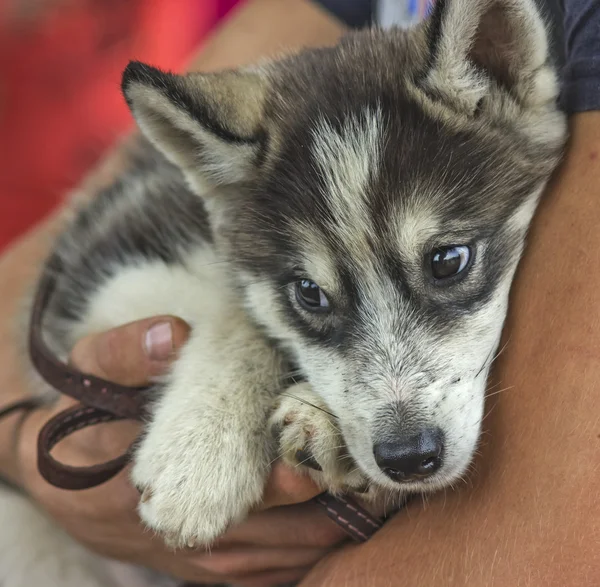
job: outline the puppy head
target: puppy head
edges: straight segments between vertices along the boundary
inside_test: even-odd
[[[124,73],[123,90],[138,124],[150,141],[179,167],[210,212],[216,243],[236,268],[251,314],[293,355],[313,387],[335,413],[353,459],[373,483],[400,490],[426,490],[449,484],[465,471],[477,443],[482,416],[486,378],[502,329],[510,285],[540,192],[559,159],[565,132],[564,119],[555,107],[556,81],[548,59],[546,32],[533,0],[440,0],[428,21],[410,31],[366,31],[350,34],[336,48],[313,50],[256,68],[212,74],[172,75],[141,64],[131,64]]]

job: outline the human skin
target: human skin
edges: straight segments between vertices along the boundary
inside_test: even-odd
[[[429,500],[426,506],[417,502],[398,515],[366,545],[346,547],[324,558],[304,579],[301,587],[350,586],[486,586],[593,587],[600,576],[600,499],[596,498],[600,475],[600,401],[594,385],[600,378],[599,346],[600,330],[599,278],[597,274],[600,174],[600,112],[574,115],[571,120],[572,136],[566,160],[546,193],[532,229],[530,242],[515,284],[506,332],[507,346],[497,361],[494,377],[504,391],[490,397],[481,450],[467,484]],[[8,400],[23,393],[22,372],[15,365],[15,339],[5,328],[14,299],[19,299],[27,281],[23,264],[40,262],[46,235],[51,229],[48,224],[20,243],[0,263],[0,282],[2,289],[0,360],[13,370],[1,374],[0,393]],[[317,510],[301,510],[304,506],[293,506],[275,519],[259,519],[252,527],[254,541],[279,535],[285,518],[290,538],[319,533],[320,548],[334,544],[341,536]],[[271,504],[307,498],[313,490],[305,480],[278,469],[279,476],[269,486]],[[262,25],[275,29],[270,12],[268,23],[247,21],[244,51],[237,61],[254,61],[263,50],[257,32]],[[211,65],[216,69],[236,62],[235,47],[225,42],[213,46]],[[95,338],[74,358],[78,366],[94,371]],[[181,577],[192,565],[185,557],[202,559],[203,555],[183,553],[169,560],[170,568]],[[302,34],[301,26],[290,5],[282,9],[281,22],[289,22],[295,34]],[[335,39],[340,28],[333,25],[306,42],[320,44]],[[22,448],[35,437],[34,414],[20,434]],[[243,559],[217,576],[231,576],[248,569],[250,559]],[[129,378],[134,371],[111,364],[108,370]],[[15,463],[14,457],[1,456],[2,470]],[[276,10],[279,0],[252,5]],[[15,419],[2,425],[1,435],[9,435]],[[115,355],[124,344],[118,336],[113,348]],[[216,560],[225,567],[234,564],[222,557]],[[283,33],[284,43],[291,42],[291,32]],[[298,10],[307,4],[291,0]],[[146,365],[142,369],[144,376],[154,368]],[[103,512],[100,500],[92,504]]]

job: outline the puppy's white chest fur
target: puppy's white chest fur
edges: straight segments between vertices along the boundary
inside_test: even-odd
[[[109,279],[93,294],[84,319],[74,328],[74,338],[78,339],[87,334],[106,330],[119,325],[151,316],[167,315],[178,316],[193,326],[202,329],[210,322],[220,323],[235,319],[241,304],[231,285],[227,264],[219,258],[212,247],[205,245],[185,253],[181,263],[168,264],[158,260],[135,259]]]

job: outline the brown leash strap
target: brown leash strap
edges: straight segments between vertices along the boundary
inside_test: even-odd
[[[59,391],[77,400],[81,403],[58,414],[48,421],[41,431],[38,440],[38,468],[45,480],[56,487],[71,490],[79,490],[91,488],[107,482],[120,472],[130,460],[130,451],[111,461],[88,467],[74,467],[58,462],[50,453],[54,446],[67,436],[85,427],[123,419],[142,420],[149,388],[132,388],[119,385],[94,376],[84,374],[57,360],[43,339],[42,332],[43,315],[48,305],[55,288],[55,275],[61,273],[55,257],[50,262],[40,282],[32,313],[29,336],[29,352],[34,366],[46,382]],[[338,524],[355,540],[361,542],[366,540],[381,527],[382,521],[373,517],[365,510],[348,498],[335,498],[327,493],[315,499],[327,512],[330,518]],[[9,407],[8,410],[13,411],[27,407]],[[0,410],[0,417],[8,414]]]
[[[42,477],[51,484],[63,489],[74,490],[86,489],[100,485],[110,480],[125,467],[129,459],[129,452],[105,463],[86,467],[74,467],[60,463],[51,454],[52,448],[67,436],[86,427],[102,423],[124,419],[111,413],[92,407],[78,405],[59,413],[47,422],[42,429],[38,438],[38,468]]]
[[[147,388],[133,388],[119,385],[91,375],[85,375],[65,364],[57,360],[44,341],[42,334],[43,313],[47,307],[55,287],[55,280],[48,270],[42,277],[34,304],[30,326],[29,341],[29,350],[32,362],[39,373],[50,386],[88,406],[103,410],[121,418],[138,420],[142,417]]]
[[[383,526],[383,521],[374,517],[350,498],[339,496],[335,497],[327,493],[325,493],[315,498],[316,502],[324,507],[329,517],[336,523],[352,538],[357,542],[365,542],[376,532]]]

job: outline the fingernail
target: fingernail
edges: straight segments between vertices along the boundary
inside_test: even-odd
[[[173,349],[173,336],[171,324],[168,322],[162,322],[154,325],[148,330],[145,336],[145,344],[146,352],[149,358],[154,361],[163,361],[169,359]]]

